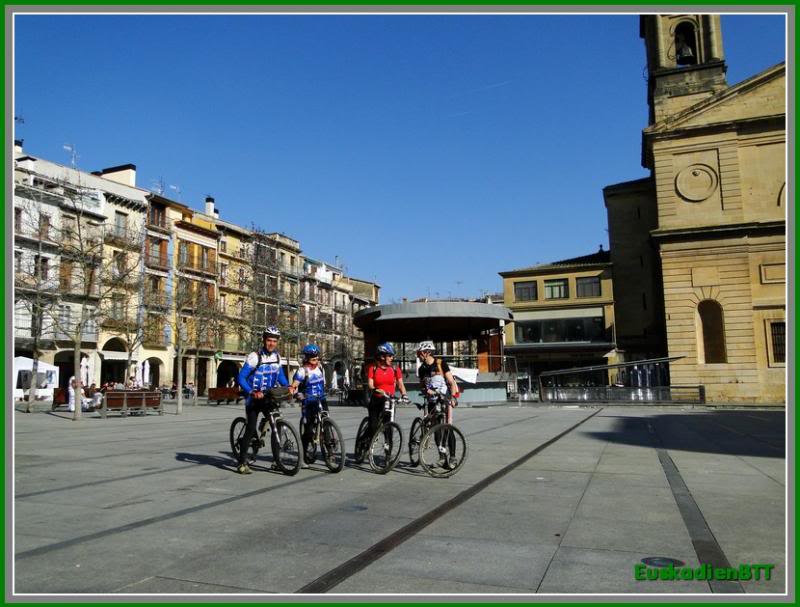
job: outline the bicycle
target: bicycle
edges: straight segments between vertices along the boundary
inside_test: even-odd
[[[400,457],[403,441],[401,428],[394,420],[395,406],[402,399],[393,396],[385,398],[384,410],[381,415],[377,429],[370,438],[365,437],[369,426],[369,416],[363,418],[359,426],[356,437],[355,460],[359,465],[367,458],[373,471],[379,474],[386,474],[395,467]]]
[[[463,466],[467,456],[467,443],[461,431],[453,425],[447,422],[448,407],[452,406],[448,396],[437,394],[431,395],[421,393],[426,401],[424,405],[417,404],[418,408],[427,412],[421,417],[414,418],[409,435],[409,458],[411,466],[421,465],[430,476],[441,478],[452,476]]]
[[[248,462],[253,464],[260,448],[266,445],[266,435],[269,431],[274,464],[283,473],[293,477],[300,469],[302,453],[301,441],[297,431],[290,422],[284,420],[281,416],[279,402],[287,400],[291,396],[285,388],[278,389],[274,388],[266,393],[269,400],[269,409],[259,421],[257,434],[252,439],[250,444]],[[232,422],[229,433],[230,445],[234,456],[238,461],[240,450],[240,442],[246,430],[247,422],[246,417],[237,417]]]
[[[343,469],[344,465],[345,451],[343,435],[339,427],[327,412],[320,405],[312,421],[313,427],[311,443],[303,444],[304,457],[306,464],[313,464],[316,460],[316,454],[318,445],[326,465],[332,472],[337,473]],[[300,437],[305,436],[305,423],[301,421],[300,430]]]

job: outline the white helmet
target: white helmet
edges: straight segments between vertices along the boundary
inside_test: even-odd
[[[434,352],[435,350],[434,345],[432,341],[423,341],[418,344],[416,350],[417,352],[426,351]]]

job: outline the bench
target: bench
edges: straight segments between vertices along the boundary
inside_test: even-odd
[[[109,411],[119,411],[123,416],[127,416],[131,412],[139,412],[145,415],[149,409],[157,411],[160,416],[164,414],[161,391],[129,390],[123,391],[107,391],[100,410],[102,418],[106,418]]]
[[[219,406],[222,400],[226,400],[226,404],[230,404],[231,401],[235,401],[238,405],[238,401],[244,397],[239,388],[237,387],[221,387],[217,388],[209,388],[208,393],[208,402],[216,401]]]

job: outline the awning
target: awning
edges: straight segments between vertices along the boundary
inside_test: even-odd
[[[104,360],[115,360],[128,361],[128,352],[110,351],[99,351],[98,353],[102,356]],[[131,361],[137,361],[137,355],[133,354],[131,357]]]
[[[246,356],[242,355],[234,355],[224,354],[219,357],[219,360],[223,360],[239,362],[243,362],[246,360]]]

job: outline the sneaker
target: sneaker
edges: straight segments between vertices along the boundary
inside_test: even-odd
[[[251,474],[252,470],[250,469],[249,465],[245,464],[240,464],[237,469],[237,472],[244,475]]]
[[[305,461],[301,461],[300,466],[301,469],[308,469],[309,467],[309,463],[308,465]]]
[[[458,459],[455,457],[450,457],[450,458],[446,460],[443,466],[445,469],[449,470],[453,470],[458,467]]]

